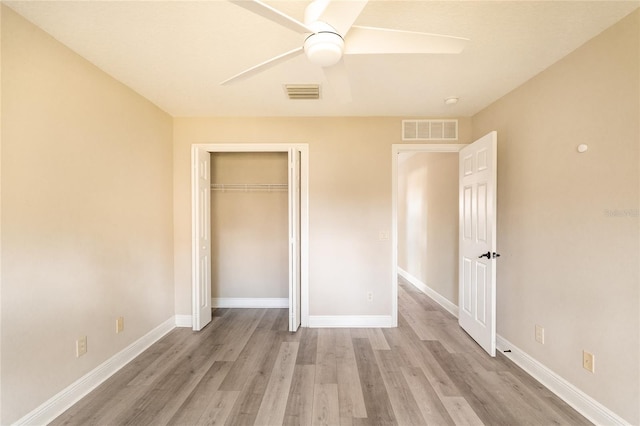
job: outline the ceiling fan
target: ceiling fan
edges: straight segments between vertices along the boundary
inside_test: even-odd
[[[241,72],[222,82],[222,85],[233,83],[250,77],[297,56],[304,54],[311,63],[323,68],[326,79],[343,101],[350,99],[349,81],[343,59],[343,55],[418,54],[458,54],[464,49],[468,39],[461,37],[352,25],[367,4],[367,0],[313,0],[305,9],[304,23],[297,20],[258,0],[229,0],[235,4],[289,29],[305,35],[304,41],[302,46],[281,54]]]

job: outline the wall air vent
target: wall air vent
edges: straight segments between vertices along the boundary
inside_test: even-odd
[[[320,98],[320,86],[317,84],[284,84],[285,91],[289,99],[294,100],[316,100]]]
[[[402,120],[402,140],[408,141],[429,140],[458,140],[458,120],[452,119],[447,120]]]

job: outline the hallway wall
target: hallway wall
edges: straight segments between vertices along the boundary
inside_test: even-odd
[[[402,153],[398,161],[398,266],[413,277],[454,304],[458,303],[458,153],[440,153],[420,152],[418,153]]]

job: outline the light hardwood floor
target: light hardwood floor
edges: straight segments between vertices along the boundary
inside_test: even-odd
[[[208,424],[246,425],[511,425],[583,425],[589,422],[503,356],[489,357],[458,327],[457,320],[426,296],[401,280],[399,291],[399,327],[392,329],[300,329],[295,335],[287,332],[288,311],[281,309],[218,309],[214,311],[214,321],[198,334],[185,328],[175,329],[111,378],[56,419],[52,425],[185,425]]]

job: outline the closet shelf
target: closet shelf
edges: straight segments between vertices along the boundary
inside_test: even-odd
[[[220,191],[225,192],[229,191],[254,192],[280,192],[287,191],[289,185],[285,184],[211,184],[211,191]]]

